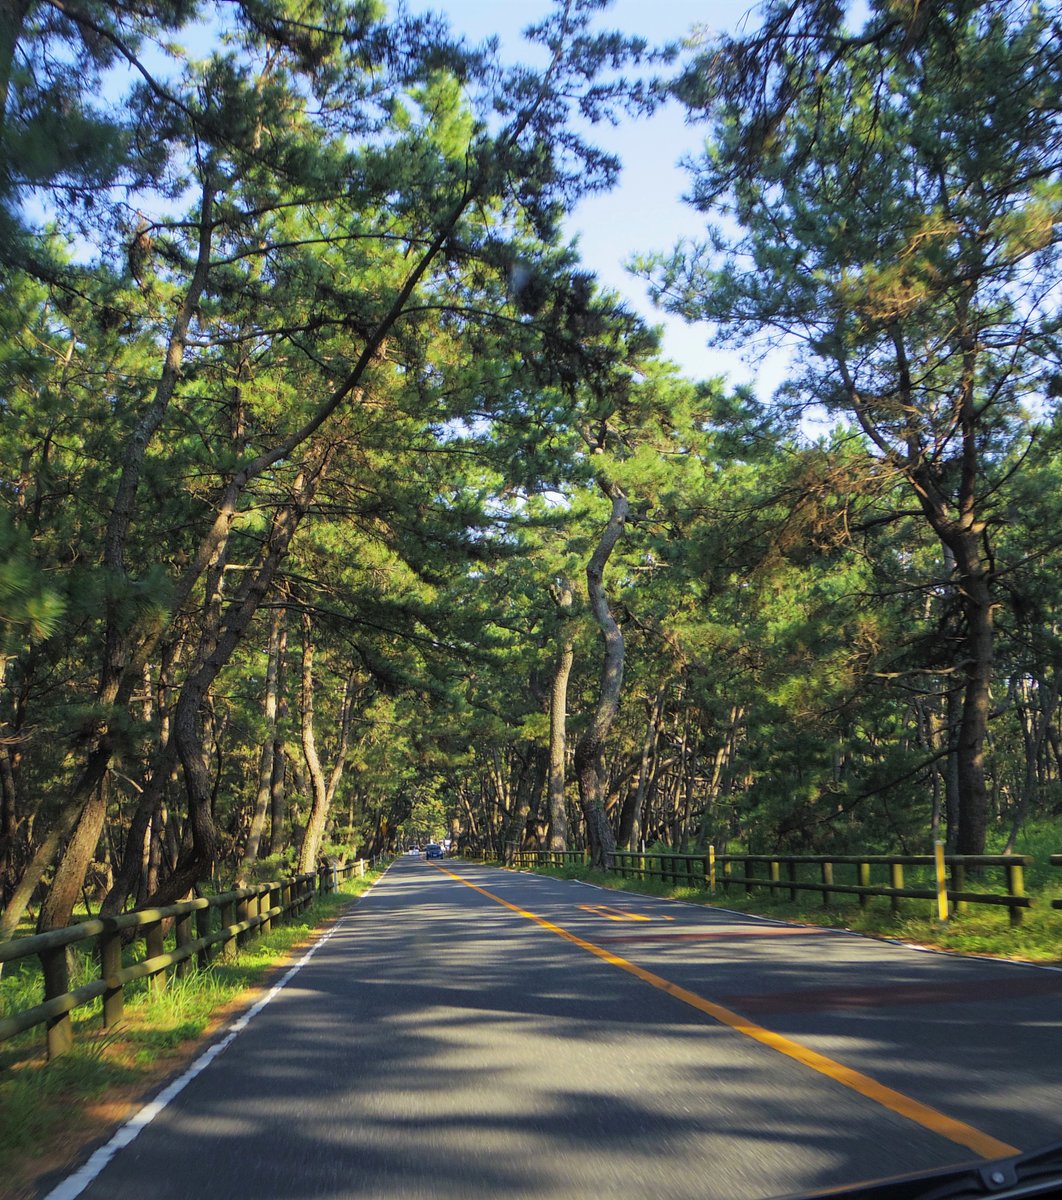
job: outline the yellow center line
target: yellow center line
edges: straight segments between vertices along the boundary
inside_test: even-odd
[[[887,1086],[863,1074],[784,1036],[769,1030],[721,1005],[712,1002],[572,933],[540,916],[518,906],[453,872],[433,863],[441,872],[511,911],[742,1034],[820,1073],[867,1098],[931,1131],[988,1159],[1010,1156],[1019,1153],[1018,1149]]]
[[[650,917],[603,905],[578,905],[579,909],[615,922],[627,922],[650,921]]]

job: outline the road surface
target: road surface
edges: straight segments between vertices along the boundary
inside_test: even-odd
[[[188,1200],[307,1200],[327,1197],[428,1198],[754,1200],[1006,1154],[1062,1139],[1062,971],[936,954],[826,930],[779,924],[732,913],[467,863],[403,858],[339,923],[281,988],[158,1104],[49,1193],[50,1200]]]

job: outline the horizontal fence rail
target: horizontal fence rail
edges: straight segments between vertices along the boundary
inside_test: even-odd
[[[943,872],[935,855],[864,855],[860,856],[770,855],[717,855],[710,849],[707,855],[691,855],[616,851],[612,857],[612,868],[624,877],[657,878],[679,885],[702,887],[714,892],[721,885],[725,892],[733,886],[743,886],[750,895],[755,888],[789,892],[789,900],[796,901],[798,892],[818,892],[826,906],[834,894],[857,895],[863,907],[871,896],[889,897],[896,912],[902,899],[945,901],[962,912],[969,903],[1007,906],[1012,924],[1021,924],[1022,911],[1031,905],[1024,888],[1024,868],[1034,860],[1030,856],[1006,855],[942,855]],[[991,868],[1003,869],[1006,885],[1006,892],[973,891],[967,885],[968,873],[980,874]],[[931,879],[928,884],[908,886],[905,877],[906,867],[918,868]],[[888,873],[888,884],[873,884],[873,872]],[[800,878],[800,872],[817,868],[818,879]],[[851,880],[839,878],[833,868],[841,867]],[[944,905],[940,914],[946,918],[949,909]]]
[[[757,888],[787,892],[791,902],[802,892],[818,893],[826,907],[834,895],[856,895],[864,908],[871,896],[890,897],[893,912],[898,912],[902,900],[934,901],[942,920],[974,903],[1007,907],[1011,925],[1021,925],[1023,912],[1033,904],[1025,892],[1024,871],[1035,860],[1024,855],[938,855],[878,855],[717,855],[712,847],[703,855],[656,852],[613,851],[610,869],[625,877],[649,878],[715,892],[743,886],[749,895]],[[512,852],[511,864],[516,867],[561,867],[586,864],[589,860],[586,850],[562,851],[523,849]],[[1001,872],[1001,890],[975,890],[968,885],[969,877],[981,878],[989,871]],[[1051,865],[1062,867],[1062,853],[1050,857]],[[904,869],[911,868],[922,878],[912,881]],[[1051,907],[1062,910],[1062,900],[1052,900]],[[806,878],[813,871],[817,878]]]
[[[42,969],[44,998],[41,1004],[0,1018],[0,1043],[36,1026],[45,1025],[48,1058],[54,1058],[72,1047],[72,1012],[102,996],[102,1024],[107,1029],[123,1018],[125,985],[147,977],[155,987],[165,986],[165,971],[172,966],[180,976],[196,965],[206,967],[213,958],[228,959],[250,936],[269,932],[274,921],[299,914],[310,904],[316,894],[334,892],[342,879],[366,874],[364,859],[346,864],[324,863],[318,871],[240,888],[218,895],[191,899],[160,908],[140,910],[113,917],[96,918],[45,933],[0,943],[0,965],[36,957]],[[99,978],[70,990],[68,953],[72,947],[90,942],[99,966]],[[144,941],[144,958],[125,965],[126,945]],[[165,929],[171,924],[174,949],[165,949]]]
[[[519,867],[543,867],[562,868],[566,866],[579,865],[586,865],[589,861],[588,851],[582,850],[561,851],[545,850],[516,850],[512,857],[513,865]]]

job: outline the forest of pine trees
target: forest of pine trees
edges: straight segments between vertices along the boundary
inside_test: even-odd
[[[937,837],[962,854],[1020,848],[1027,829],[1062,826],[1062,307],[1062,23],[1055,8],[1021,0],[870,0],[854,28],[829,0],[769,0],[743,34],[665,50],[612,30],[599,0],[556,0],[525,66],[454,36],[441,18],[395,14],[376,0],[74,0],[3,0],[0,16],[0,877],[3,937],[31,912],[41,931],[67,923],[82,902],[106,913],[338,857],[376,854],[428,836],[501,856],[508,846],[587,847],[600,863],[615,846],[728,847],[735,852],[923,852]],[[583,266],[563,227],[578,199],[613,185],[620,163],[594,144],[594,122],[635,122],[668,96],[690,119],[689,201],[703,218],[703,237],[662,255],[631,245],[631,267],[658,300],[721,344],[789,347],[789,378],[770,401],[720,379],[689,379],[660,353],[657,334]]]

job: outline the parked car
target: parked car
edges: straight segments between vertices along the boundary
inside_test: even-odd
[[[442,846],[436,843],[429,843],[426,848],[426,859],[438,859],[443,857],[443,851]]]

